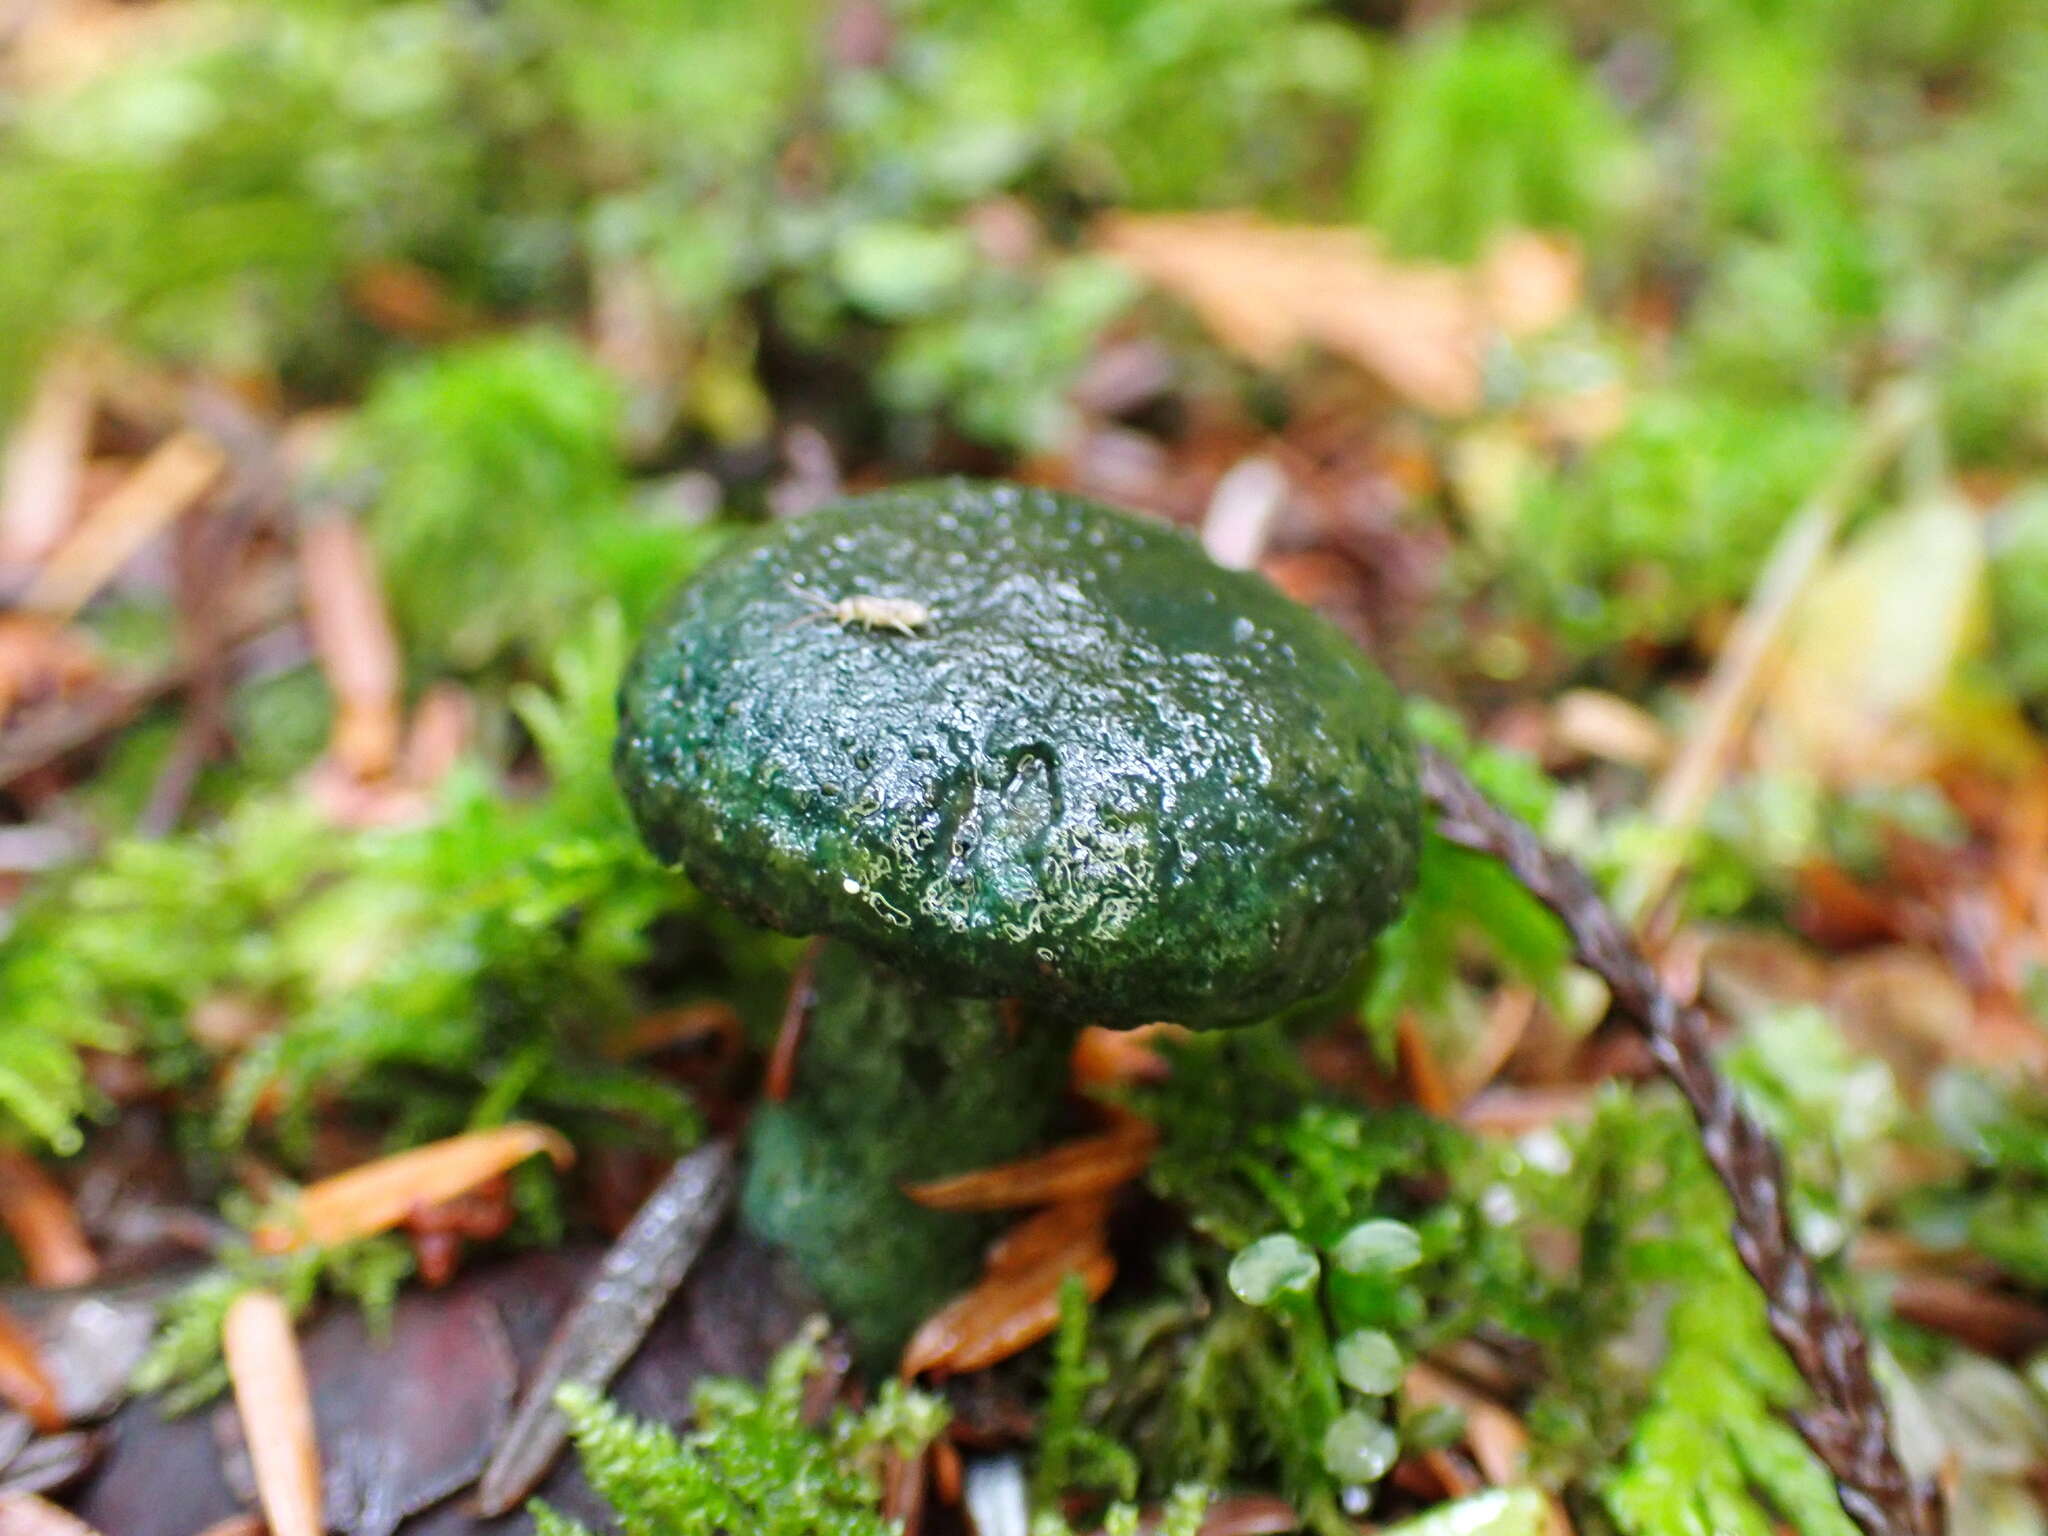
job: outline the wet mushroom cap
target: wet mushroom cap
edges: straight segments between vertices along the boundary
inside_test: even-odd
[[[1220,569],[1180,531],[1066,495],[952,481],[851,499],[774,529],[702,570],[644,642],[624,682],[616,771],[649,847],[729,905],[787,933],[837,935],[936,990],[960,996],[1019,996],[1097,1022],[1230,1023],[1268,1013],[1335,983],[1397,909],[1413,879],[1420,831],[1414,755],[1394,691],[1347,636],[1252,575]]]

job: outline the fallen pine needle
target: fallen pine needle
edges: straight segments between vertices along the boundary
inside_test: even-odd
[[[79,352],[59,353],[41,373],[34,393],[7,444],[4,464],[0,464],[0,563],[25,567],[42,559],[62,539],[76,513],[95,401],[91,369]]]
[[[451,1200],[537,1154],[545,1153],[561,1168],[573,1161],[573,1152],[564,1138],[550,1128],[530,1123],[516,1123],[489,1130],[467,1133],[377,1160],[305,1187],[287,1218],[258,1227],[252,1240],[259,1253],[278,1254],[306,1246],[326,1246],[355,1240],[395,1228],[416,1211]]]
[[[1456,1109],[1456,1101],[1442,1067],[1417,1015],[1410,1010],[1402,1014],[1397,1023],[1397,1049],[1410,1097],[1426,1113],[1439,1118],[1447,1117]]]
[[[0,1536],[100,1536],[96,1530],[74,1515],[33,1493],[0,1494]]]
[[[324,1528],[320,1463],[309,1389],[288,1309],[276,1294],[258,1289],[244,1292],[230,1305],[223,1324],[222,1345],[260,1502],[271,1536],[320,1536]]]
[[[905,1187],[909,1199],[931,1210],[984,1211],[1063,1202],[1107,1192],[1137,1176],[1146,1166],[1157,1143],[1157,1134],[1149,1124],[1132,1118],[1101,1134],[1070,1141],[1035,1156]]]
[[[1529,1436],[1519,1420],[1506,1408],[1466,1387],[1447,1374],[1424,1362],[1411,1367],[1403,1381],[1403,1401],[1416,1408],[1453,1407],[1464,1414],[1466,1443],[1475,1464],[1490,1485],[1511,1486],[1523,1475]]]
[[[317,660],[335,699],[335,718],[330,750],[341,769],[359,779],[376,779],[391,771],[398,755],[401,731],[401,660],[372,554],[357,522],[346,516],[333,515],[309,519],[300,532],[299,565],[306,618]]]
[[[1078,1274],[1090,1301],[1099,1299],[1115,1276],[1114,1259],[1098,1249],[1075,1258],[1063,1256],[1020,1273],[994,1276],[948,1304],[921,1325],[907,1345],[900,1368],[905,1379],[924,1374],[960,1374],[984,1369],[1012,1356],[1049,1335],[1058,1325],[1060,1290],[1068,1273]]]
[[[1084,1252],[1104,1246],[1109,1200],[1105,1194],[1048,1207],[999,1237],[990,1247],[986,1257],[986,1272],[992,1275],[1021,1273],[1034,1269],[1064,1253]]]
[[[145,543],[198,503],[227,467],[226,454],[212,440],[192,431],[181,431],[160,444],[55,548],[22,601],[23,608],[63,619],[73,616]]]
[[[15,1405],[40,1431],[49,1432],[61,1429],[65,1421],[55,1388],[45,1369],[34,1341],[9,1313],[0,1308],[0,1399]]]
[[[16,1149],[0,1149],[0,1225],[7,1229],[21,1253],[31,1283],[40,1286],[67,1286],[87,1283],[98,1274],[99,1264],[79,1225],[70,1201],[48,1173],[33,1159]]]

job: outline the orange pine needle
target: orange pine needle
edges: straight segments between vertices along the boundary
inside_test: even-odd
[[[1023,1273],[1066,1254],[1070,1256],[1105,1247],[1109,1200],[1105,1194],[1052,1206],[1016,1226],[993,1243],[986,1256],[985,1270],[990,1276]]]
[[[290,1315],[282,1300],[266,1290],[250,1290],[237,1297],[226,1314],[222,1337],[224,1355],[261,1505],[272,1536],[320,1536],[324,1528],[320,1464],[310,1394]]]
[[[1429,1114],[1441,1117],[1448,1116],[1456,1108],[1453,1094],[1446,1080],[1444,1072],[1415,1015],[1404,1011],[1397,1025],[1397,1048],[1406,1081],[1414,1102]]]
[[[342,515],[308,520],[300,536],[299,564],[306,620],[318,661],[337,704],[331,751],[341,768],[356,779],[376,779],[392,770],[400,748],[402,664],[372,552],[356,521]]]
[[[1157,1143],[1157,1132],[1144,1121],[1129,1119],[1105,1133],[1070,1141],[1032,1157],[906,1187],[905,1193],[918,1204],[935,1210],[984,1211],[1062,1202],[1106,1193],[1136,1177],[1145,1168]]]
[[[65,1420],[55,1387],[44,1367],[34,1341],[9,1313],[0,1308],[0,1399],[12,1404],[29,1418],[40,1431],[51,1432],[62,1429]]]
[[[793,1089],[798,1057],[811,1013],[816,1001],[814,982],[815,969],[821,941],[815,941],[805,950],[792,975],[784,1008],[765,1073],[764,1094],[771,1103],[786,1103]]]
[[[1104,1294],[1115,1275],[1114,1260],[1098,1249],[1074,1261],[1063,1257],[1019,1273],[993,1276],[950,1303],[921,1325],[906,1348],[900,1369],[906,1378],[928,1373],[942,1375],[979,1371],[1010,1357],[1051,1334],[1058,1324],[1060,1290],[1068,1273],[1078,1274],[1091,1301]]]
[[[1085,1093],[1104,1087],[1114,1087],[1133,1082],[1155,1082],[1165,1077],[1171,1068],[1154,1047],[1160,1040],[1188,1038],[1189,1033],[1184,1027],[1171,1024],[1150,1024],[1127,1030],[1114,1030],[1091,1026],[1080,1031],[1071,1054],[1070,1081],[1076,1090]]]
[[[324,1246],[355,1240],[394,1228],[419,1210],[446,1202],[544,1152],[561,1168],[573,1161],[573,1152],[564,1138],[550,1128],[530,1123],[516,1123],[493,1129],[468,1133],[377,1160],[305,1187],[288,1218],[257,1228],[253,1244],[261,1253],[276,1254],[311,1245]]]
[[[68,1197],[37,1161],[17,1150],[0,1148],[0,1225],[7,1229],[22,1254],[30,1283],[41,1286],[67,1286],[87,1283],[97,1276],[99,1263],[84,1235]]]
[[[609,1054],[620,1060],[634,1060],[654,1053],[716,1040],[720,1058],[735,1057],[744,1046],[745,1038],[741,1021],[730,1005],[722,1001],[710,1000],[685,1004],[639,1017],[611,1047]]]

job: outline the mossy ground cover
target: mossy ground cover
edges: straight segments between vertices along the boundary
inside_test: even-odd
[[[44,5],[0,44],[0,408],[12,445],[0,500],[0,1156],[43,1169],[111,1275],[163,1262],[104,1189],[125,1179],[146,1209],[257,1230],[296,1186],[388,1152],[523,1120],[559,1129],[580,1155],[568,1174],[528,1165],[486,1192],[458,1262],[612,1231],[661,1160],[750,1113],[799,945],[742,925],[643,850],[610,776],[617,679],[671,588],[753,527],[857,489],[952,473],[1016,478],[1160,513],[1348,628],[1414,696],[1413,726],[1625,897],[1671,981],[1711,1006],[1725,1065],[1788,1149],[1798,1234],[1872,1331],[1909,1463],[1946,1468],[1958,1530],[2039,1531],[2048,1238],[2043,1045],[2048,669],[2048,24],[2027,0],[1427,6],[1224,0],[900,0],[145,3]],[[1800,1397],[1725,1236],[1726,1206],[1677,1110],[1542,910],[1494,865],[1425,836],[1415,899],[1334,994],[1236,1037],[1170,1044],[1122,1100],[1160,1139],[1111,1212],[1116,1284],[988,1378],[1045,1521],[1123,1530],[1144,1506],[1277,1497],[1318,1532],[1452,1517],[1507,1536],[1555,1515],[1589,1534],[1843,1530],[1823,1476],[1781,1417]],[[578,1401],[578,1438],[628,1530],[696,1529],[671,1509],[733,1467],[801,1470],[811,1502],[758,1510],[764,1529],[878,1530],[889,1454],[968,1431],[902,1396],[825,1421],[790,1409],[816,1362],[793,1354],[766,1385],[709,1391],[698,1422],[657,1433]],[[149,1383],[198,1398],[217,1383],[219,1320],[239,1285],[383,1299],[455,1260],[423,1223],[384,1239],[279,1261],[215,1231],[215,1267],[169,1322]],[[1750,613],[1789,584],[1787,615],[1723,736],[1707,703]],[[0,1192],[0,1274],[43,1275],[46,1237]]]

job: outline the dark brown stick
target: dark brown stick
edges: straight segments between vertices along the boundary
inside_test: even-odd
[[[1813,1406],[1792,1415],[1797,1430],[1833,1475],[1844,1511],[1869,1536],[1936,1536],[1945,1528],[1938,1492],[1910,1478],[1891,1447],[1888,1411],[1870,1371],[1867,1342],[1857,1321],[1837,1306],[1789,1226],[1782,1159],[1765,1130],[1743,1110],[1731,1086],[1713,1064],[1705,1018],[1667,991],[1629,933],[1574,863],[1546,847],[1529,828],[1495,806],[1443,755],[1425,747],[1421,772],[1425,795],[1438,813],[1437,833],[1461,847],[1495,857],[1564,923],[1580,961],[1606,982],[1616,1008],[1640,1027],[1659,1066],[1684,1095],[1699,1125],[1705,1153],[1732,1200],[1732,1237],[1741,1260],[1764,1294],[1770,1327],[1812,1393]]]

